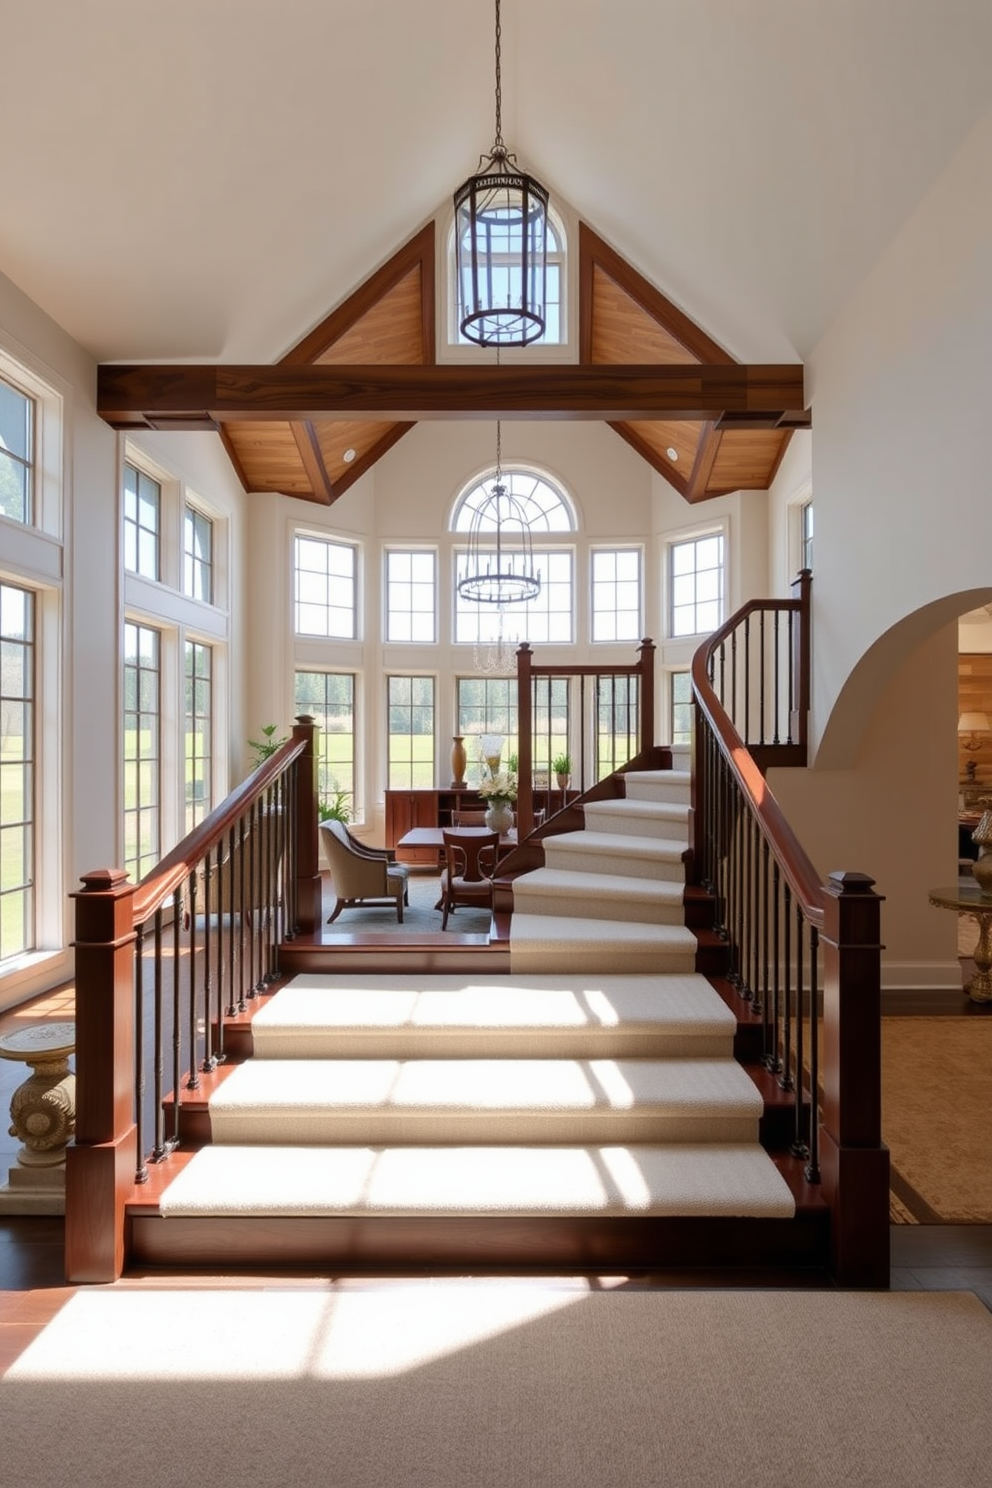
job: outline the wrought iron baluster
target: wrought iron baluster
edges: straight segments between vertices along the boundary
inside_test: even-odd
[[[812,925],[810,935],[810,1079],[808,1144],[809,1158],[804,1170],[806,1178],[813,1183],[818,1183],[820,1179],[818,1156],[819,1150],[819,1070],[820,1056],[818,978],[818,928]]]
[[[182,891],[178,887],[173,894],[173,997],[172,1063],[173,1115],[171,1147],[178,1145],[180,1126],[180,1095],[182,1075],[182,1030],[181,1007],[181,933],[183,909]]]
[[[763,608],[759,613],[759,637],[760,647],[759,676],[759,742],[763,745],[766,740],[766,613]]]
[[[749,613],[744,619],[744,725],[742,733],[743,740],[746,746],[750,741],[750,625],[751,617]]]
[[[204,1034],[205,1048],[204,1069],[209,1071],[215,1068],[217,1062],[214,1051],[214,1032],[212,1024],[212,989],[211,956],[212,939],[211,934],[213,877],[209,849],[203,860],[204,896],[204,931],[203,979],[202,986],[205,1029]]]
[[[794,1089],[796,1093],[794,1138],[791,1149],[794,1156],[808,1158],[808,1149],[804,1136],[803,1107],[803,1089],[804,1085],[803,1068],[805,1037],[804,1010],[804,995],[805,923],[799,906],[797,906],[797,987],[795,1025],[796,1039]]]
[[[164,1087],[164,1020],[162,974],[162,911],[159,907],[154,916],[154,1004],[153,1019],[154,1025],[153,1078],[154,1142],[151,1161],[161,1161],[167,1150],[165,1134]]]
[[[769,1070],[776,1073],[782,1069],[782,1061],[779,1053],[781,1017],[781,968],[783,953],[780,913],[781,909],[782,887],[781,873],[777,859],[772,860],[773,907],[772,922],[773,961],[772,1000],[770,1016],[771,1038],[766,1047],[765,1063]],[[788,930],[786,921],[786,943],[784,955],[788,955]]]
[[[792,729],[794,704],[795,666],[796,648],[794,642],[794,634],[795,612],[790,608],[787,617],[787,635],[788,655],[786,672],[787,678],[788,706],[787,715],[788,721],[786,742],[791,745],[794,741]]]
[[[774,660],[774,694],[773,743],[777,745],[780,741],[780,726],[779,721],[780,705],[780,612],[777,608],[773,613]]]
[[[190,1056],[187,1089],[198,1089],[200,1084],[199,1073],[200,1062],[198,1052],[199,1036],[197,1012],[196,951],[196,929],[198,894],[198,874],[195,867],[190,873],[188,882],[190,907],[189,916],[189,966],[188,979]]]
[[[144,944],[146,928],[143,922],[136,929],[134,979],[135,1002],[134,1017],[134,1043],[136,1154],[135,1183],[147,1182],[148,1171],[145,1159],[144,1116],[144,1101],[146,1086],[144,1051]]]

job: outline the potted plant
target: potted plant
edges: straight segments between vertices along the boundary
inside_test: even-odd
[[[552,762],[552,769],[556,776],[557,784],[560,790],[565,791],[569,785],[572,768],[572,760],[568,753],[563,752],[557,755]]]
[[[329,793],[320,795],[318,799],[318,821],[336,820],[346,824],[352,820],[353,812],[348,802],[351,792],[335,787]]]

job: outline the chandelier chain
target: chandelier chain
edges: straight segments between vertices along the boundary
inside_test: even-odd
[[[501,127],[501,31],[500,0],[495,0],[495,134],[494,149],[505,149],[502,138]]]

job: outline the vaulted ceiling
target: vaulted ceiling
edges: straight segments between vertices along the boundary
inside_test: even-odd
[[[269,368],[307,389],[308,405],[268,411],[265,430],[242,396],[192,404],[214,412],[249,488],[271,483],[328,502],[416,418],[434,416],[443,376],[431,346],[433,274],[410,229],[429,221],[492,141],[493,0],[171,0],[170,5],[0,0],[4,61],[0,134],[7,144],[0,196],[0,269],[99,362]],[[992,6],[984,0],[503,0],[503,132],[509,146],[592,230],[581,244],[581,364],[564,370],[558,398],[606,420],[691,499],[767,479],[787,429],[759,426],[802,411],[783,397],[757,395],[745,371],[804,362],[992,100]],[[492,385],[476,389],[475,416],[541,414],[524,379],[512,408]],[[328,384],[335,371],[363,366],[391,370],[396,381],[359,388],[350,406]],[[615,378],[609,372],[631,363],[658,368],[658,386]],[[722,367],[732,399],[716,392]]]

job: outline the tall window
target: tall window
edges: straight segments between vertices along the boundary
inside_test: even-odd
[[[348,799],[344,804],[354,811],[355,804],[355,679],[353,674],[297,671],[295,675],[295,713],[313,716],[318,727],[316,738],[318,794],[325,799],[333,797],[336,792],[346,792]]]
[[[213,522],[192,506],[187,505],[184,514],[183,592],[188,596],[206,603],[213,603]]]
[[[124,566],[126,570],[152,580],[159,579],[159,539],[161,516],[161,485],[131,463],[124,464]]]
[[[531,601],[506,605],[503,616],[503,633],[506,638],[538,644],[568,644],[574,640],[573,609],[573,556],[571,552],[539,551],[534,549],[534,567],[541,577],[540,593]],[[487,643],[496,639],[500,623],[500,617],[496,606],[468,600],[458,593],[457,583],[466,574],[467,554],[456,553],[455,612],[455,642],[462,644]]]
[[[670,695],[671,743],[677,745],[686,745],[691,744],[692,702],[691,681],[689,671],[670,672]]]
[[[0,378],[0,514],[16,521],[27,524],[32,522],[33,486],[34,401]]]
[[[386,638],[389,643],[404,642],[432,644],[436,641],[436,557],[434,552],[389,550],[386,555]]]
[[[35,634],[34,597],[30,592],[10,584],[0,584],[0,961],[34,949],[35,732]]]
[[[124,622],[124,865],[135,882],[154,866],[160,856],[161,679],[160,672],[160,639],[157,630],[134,622]]]
[[[814,512],[812,501],[806,501],[801,508],[801,567],[812,571],[813,563]]]
[[[721,624],[723,616],[724,569],[724,541],[721,532],[670,545],[670,621],[672,638],[710,633]]]
[[[212,651],[210,646],[187,640],[185,649],[185,832],[189,831],[209,814],[212,804]]]
[[[639,746],[639,677],[621,674],[616,676],[599,675],[596,679],[596,778],[601,779],[619,768],[636,754]]]
[[[425,676],[388,676],[387,681],[388,712],[388,784],[391,789],[433,788],[435,781],[435,679]]]
[[[517,684],[515,678],[486,677],[482,678],[458,678],[457,683],[457,732],[465,737],[467,757],[466,778],[469,784],[477,784],[482,774],[481,752],[476,742],[483,732],[500,734],[505,740],[501,758],[503,767],[507,767],[512,756],[518,754],[518,721]],[[538,677],[533,679],[532,714],[532,771],[533,775],[550,774],[551,763],[556,756],[569,751],[569,702],[568,679],[564,677]]]
[[[556,228],[549,217],[546,229],[546,293],[544,333],[533,341],[532,345],[559,345],[565,338],[565,325],[562,311],[563,301],[565,254],[564,234]],[[449,279],[451,287],[451,311],[453,331],[452,340],[463,346],[473,345],[461,332],[454,235],[452,233],[449,266]],[[510,247],[509,234],[514,229],[508,229],[504,271],[505,282],[509,280]],[[497,275],[501,268],[499,254],[493,254]],[[519,297],[519,273],[512,293]],[[516,231],[517,245],[520,231]]]
[[[641,639],[641,556],[639,548],[612,550],[594,550],[592,554],[592,638],[593,642],[634,641]]]
[[[357,633],[356,611],[357,549],[352,545],[314,537],[298,535],[295,541],[295,629],[298,634],[335,638],[354,639]]]

